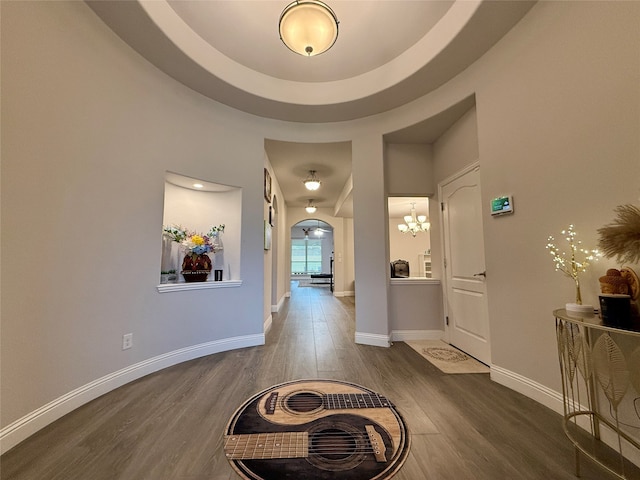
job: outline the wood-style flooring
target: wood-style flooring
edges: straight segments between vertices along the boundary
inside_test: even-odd
[[[396,342],[390,349],[354,344],[354,297],[334,298],[326,287],[299,287],[293,282],[291,297],[275,317],[265,345],[212,355],[180,364],[140,379],[100,397],[51,424],[5,454],[0,460],[1,480],[238,480],[222,451],[222,436],[228,420],[245,399],[275,384],[296,379],[324,378],[348,381],[369,388],[392,400],[405,419],[412,437],[411,454],[394,480],[469,480],[473,479],[574,480],[574,450],[562,432],[560,416],[542,405],[491,381],[488,374],[444,375],[403,342]],[[608,480],[614,478],[583,458],[582,480]]]

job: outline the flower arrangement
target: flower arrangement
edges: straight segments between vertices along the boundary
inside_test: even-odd
[[[210,252],[214,253],[219,250],[219,244],[213,240],[219,233],[224,232],[225,224],[211,227],[207,234],[192,232],[180,226],[164,226],[163,233],[176,242],[181,244],[187,252],[187,254],[200,255]]]
[[[569,245],[568,253],[556,246],[554,237],[549,235],[546,247],[553,258],[555,270],[561,272],[574,280],[576,288],[576,304],[582,305],[582,302],[579,279],[579,274],[586,271],[593,261],[597,261],[602,255],[597,249],[588,250],[580,247],[581,241],[577,240],[577,234],[574,229],[574,225],[569,225],[568,230],[564,230],[560,233],[565,236],[565,239]]]

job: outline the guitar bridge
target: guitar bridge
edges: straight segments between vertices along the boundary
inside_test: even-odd
[[[382,437],[375,429],[373,425],[366,425],[365,427],[373,452],[375,458],[377,462],[382,463],[386,462],[385,449],[384,443]]]
[[[277,403],[278,395],[278,391],[273,391],[266,400],[265,403],[265,409],[267,414],[272,415],[274,414]]]

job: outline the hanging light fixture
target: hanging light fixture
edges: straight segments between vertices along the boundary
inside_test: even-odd
[[[410,211],[410,215],[404,216],[405,224],[398,224],[398,228],[401,233],[411,233],[414,238],[418,232],[425,232],[429,231],[430,227],[430,222],[427,221],[427,216],[423,215],[416,215],[415,202],[411,202],[412,207]]]
[[[283,10],[279,22],[279,30],[280,38],[287,47],[294,52],[304,56],[313,56],[321,54],[333,46],[338,36],[338,20],[332,9],[322,1],[316,0],[296,0],[291,3]]]
[[[317,207],[313,204],[313,200],[311,198],[308,202],[307,206],[305,208],[306,212],[310,214],[315,213],[317,209]]]
[[[318,190],[321,184],[320,180],[316,177],[316,171],[314,170],[310,170],[309,172],[309,176],[304,180],[304,184],[307,189],[313,191]]]

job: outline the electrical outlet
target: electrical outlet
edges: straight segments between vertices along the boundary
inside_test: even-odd
[[[133,345],[133,334],[131,333],[127,333],[129,334],[124,334],[122,340],[122,350],[130,349]]]

